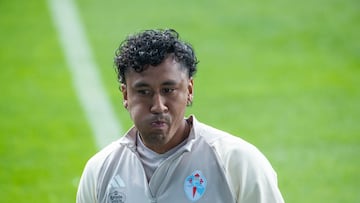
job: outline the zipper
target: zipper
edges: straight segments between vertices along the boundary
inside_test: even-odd
[[[186,151],[187,150],[182,150],[171,156],[167,159],[163,161],[155,171],[153,175],[150,180],[149,185],[148,183],[149,190],[152,184],[153,188],[157,188],[155,199],[158,195],[159,197],[160,192],[164,191],[164,185],[167,185],[164,183],[169,182],[166,180],[172,177],[168,176],[169,172],[170,171],[175,169],[178,165],[179,164],[173,164],[173,163],[178,160],[179,162],[182,156]],[[161,178],[161,177],[165,177],[166,178]],[[152,182],[157,181],[154,183]]]

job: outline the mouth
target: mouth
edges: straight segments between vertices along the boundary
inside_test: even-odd
[[[165,121],[155,120],[157,121],[152,121],[151,124],[152,127],[157,128],[161,128],[165,127],[167,123]]]
[[[150,121],[150,125],[152,128],[161,129],[165,128],[168,124],[167,120],[164,118],[155,118]]]

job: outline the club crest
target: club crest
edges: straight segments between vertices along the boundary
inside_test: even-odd
[[[193,202],[195,202],[201,198],[204,194],[206,189],[207,184],[207,180],[206,179],[203,175],[201,171],[197,170],[185,179],[184,186],[184,190],[187,197],[187,198]]]

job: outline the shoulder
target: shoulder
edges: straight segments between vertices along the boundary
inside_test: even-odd
[[[77,195],[77,202],[81,203],[92,202],[96,202],[99,186],[102,183],[104,174],[109,170],[111,170],[111,166],[119,162],[118,155],[123,154],[128,154],[134,149],[135,145],[135,137],[133,132],[135,128],[131,128],[124,136],[110,144],[102,149],[89,159],[86,165],[82,174],[78,188]]]
[[[233,135],[229,133],[200,122],[194,119],[195,132],[197,136],[201,137],[215,150],[223,157],[234,155],[241,155],[241,159],[245,159],[249,158],[250,159],[258,156],[263,157],[262,153],[252,144],[237,136]]]
[[[239,163],[246,164],[259,164],[264,162],[267,163],[267,160],[263,154],[257,147],[243,139],[237,136],[230,134],[226,132],[201,123],[203,129],[202,134],[204,138],[208,143],[218,154],[224,163],[229,164],[241,164]]]
[[[92,184],[96,185],[97,181],[97,177],[98,178],[100,173],[103,168],[105,163],[114,152],[118,150],[121,146],[120,141],[122,139],[115,141],[110,144],[98,152],[89,159],[86,164],[84,170],[82,174],[81,181],[91,182],[89,183]]]
[[[113,155],[119,152],[121,153],[125,148],[133,149],[135,146],[136,139],[133,132],[135,128],[131,128],[124,136],[105,147],[98,152],[89,159],[86,165],[85,170],[91,170],[95,172],[99,172],[102,168],[106,162],[114,158]]]
[[[226,175],[228,181],[238,201],[252,202],[283,202],[282,198],[277,185],[277,176],[269,161],[259,149],[252,144],[238,137],[223,131],[199,122],[196,123],[197,127],[198,135],[204,139],[213,150],[217,157],[219,163],[222,167]],[[260,201],[259,198],[264,200]]]
[[[265,170],[273,173],[273,170],[269,162],[262,152],[258,148],[252,144],[239,137],[226,132],[215,128],[205,124],[198,122],[198,126],[199,136],[203,137],[206,141],[213,149],[226,169],[231,170],[233,166],[238,172],[240,166],[243,170],[250,169],[252,173],[260,173]]]
[[[103,164],[111,154],[115,151],[120,147],[121,147],[120,142],[119,140],[113,142],[104,148],[102,149],[90,158],[87,163],[85,168],[91,169],[96,171],[100,169]]]
[[[79,184],[76,198],[78,203],[92,202],[96,202],[97,196],[97,190],[98,178],[101,170],[106,160],[109,156],[113,152],[120,146],[119,141],[115,141],[101,150],[89,159],[87,162],[81,177]]]

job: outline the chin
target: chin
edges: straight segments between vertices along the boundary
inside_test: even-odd
[[[167,134],[163,132],[153,132],[141,133],[140,131],[141,137],[142,139],[145,143],[153,145],[160,145],[166,142]]]

